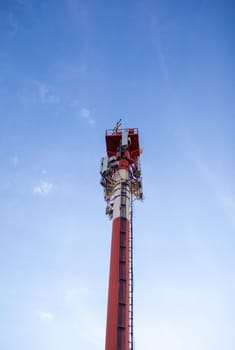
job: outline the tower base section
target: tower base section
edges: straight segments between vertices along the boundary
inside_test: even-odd
[[[108,300],[107,321],[105,350],[129,350],[129,319],[130,311],[129,288],[130,283],[129,278],[129,271],[130,267],[129,256],[130,247],[129,243],[130,233],[130,228],[129,219],[122,217],[118,217],[113,220],[110,265]]]

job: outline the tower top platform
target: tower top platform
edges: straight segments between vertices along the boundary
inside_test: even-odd
[[[107,153],[108,157],[115,156],[120,146],[123,133],[127,133],[128,137],[128,150],[130,153],[131,158],[134,159],[140,156],[141,152],[139,145],[139,139],[138,130],[137,128],[121,129],[117,128],[119,129],[110,129],[106,130],[105,136],[106,140],[106,145]]]

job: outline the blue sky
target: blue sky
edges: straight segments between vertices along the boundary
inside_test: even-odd
[[[76,350],[104,350],[108,275],[111,234],[111,223],[105,216],[105,204],[99,177],[100,158],[105,154],[104,130],[112,127],[119,118],[123,118],[123,127],[138,127],[143,150],[142,165],[145,199],[143,203],[136,203],[134,215],[135,273],[135,349],[162,350],[235,350],[235,302],[234,252],[235,246],[235,173],[234,158],[235,154],[234,57],[234,6],[232,1],[172,1],[118,1],[60,0],[56,1],[11,0],[0,3],[0,240],[0,348],[4,350]]]

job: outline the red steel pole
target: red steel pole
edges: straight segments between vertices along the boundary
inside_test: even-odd
[[[129,319],[130,311],[129,288],[130,284],[129,277],[130,247],[129,243],[130,229],[130,190],[128,180],[128,168],[129,164],[127,160],[123,159],[120,163],[119,167],[116,173],[117,184],[114,193],[113,213],[112,236],[110,266],[108,301],[107,319],[106,338],[106,343],[105,350],[129,350]]]

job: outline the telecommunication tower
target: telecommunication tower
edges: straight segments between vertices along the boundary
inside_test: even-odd
[[[141,150],[139,146],[139,140],[138,129],[134,128],[126,129],[121,129],[121,119],[112,130],[106,130],[105,134],[107,155],[101,159],[101,184],[104,188],[104,198],[107,203],[106,213],[112,221],[112,235],[108,297],[105,350],[134,350],[133,331],[133,241],[132,218],[132,205],[134,199],[143,199],[142,182],[140,164],[140,160]]]

